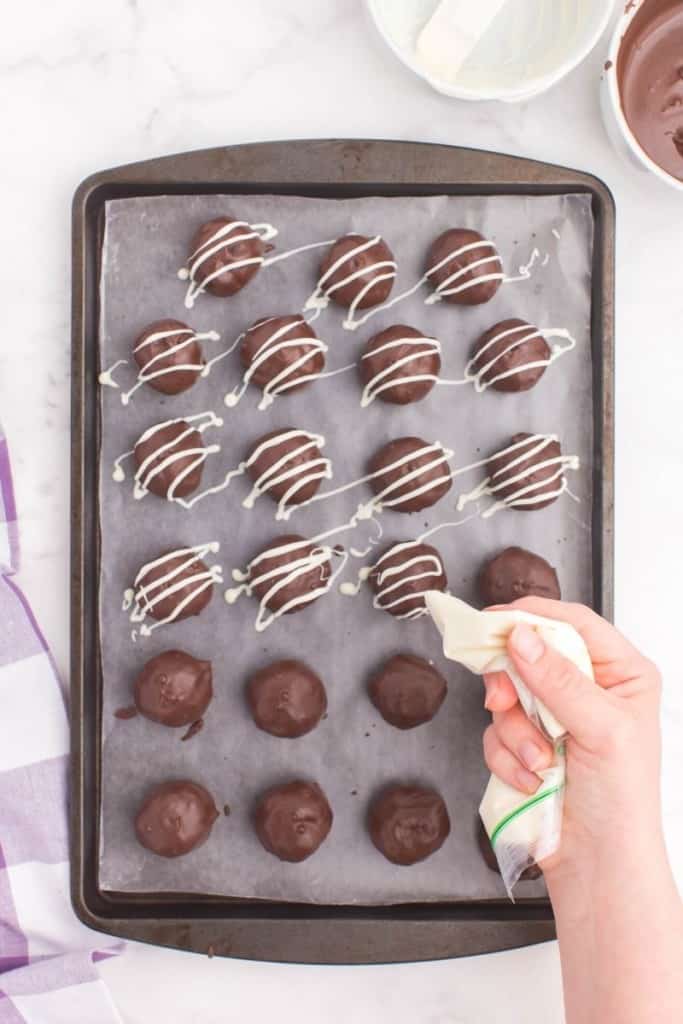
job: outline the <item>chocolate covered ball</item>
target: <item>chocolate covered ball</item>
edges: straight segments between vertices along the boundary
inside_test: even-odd
[[[219,813],[209,792],[200,784],[185,780],[164,782],[149,792],[135,818],[135,829],[138,840],[142,845],[157,855],[169,858],[182,856],[199,847],[207,840]]]
[[[390,861],[398,865],[411,865],[427,858],[440,848],[450,832],[450,821],[446,806],[440,794],[432,789],[414,785],[390,785],[371,803],[367,821],[369,833],[376,848]]]
[[[490,870],[500,874],[500,868],[494,851],[481,819],[477,817],[476,829],[477,831],[477,842],[483,859]],[[542,874],[542,870],[536,863],[532,862],[520,875],[519,881],[533,881],[538,879]]]
[[[445,230],[432,244],[428,253],[426,271],[429,281],[435,289],[435,295],[447,302],[464,305],[476,305],[488,302],[496,294],[504,276],[501,261],[494,243],[486,239],[476,231],[463,228]]]
[[[134,458],[138,472],[137,477],[138,486],[143,493],[147,491],[168,499],[186,497],[198,488],[201,481],[204,462],[206,455],[201,433],[184,420],[162,423],[158,428],[144,433],[134,448]]]
[[[165,395],[176,395],[191,388],[204,368],[201,346],[193,329],[183,322],[173,319],[161,319],[146,326],[134,342],[133,355],[140,372],[139,376],[151,387]]]
[[[323,295],[342,307],[367,308],[383,303],[390,295],[396,275],[396,263],[392,253],[385,241],[380,237],[371,238],[357,234],[349,234],[339,238],[330,248],[321,262],[318,288]]]
[[[397,654],[387,660],[373,676],[368,685],[370,699],[386,721],[401,730],[412,729],[433,719],[441,707],[447,692],[447,683],[437,669],[424,659],[411,654]]]
[[[481,601],[487,606],[511,603],[519,598],[534,596],[560,600],[561,592],[556,570],[541,557],[520,547],[509,547],[484,564],[478,576],[478,588]]]
[[[438,551],[430,545],[417,542],[402,542],[389,546],[374,565],[369,577],[369,583],[375,594],[373,604],[375,608],[384,610],[398,619],[414,619],[426,615],[425,594],[430,590],[444,591],[447,586],[447,578],[442,559]]]
[[[299,314],[260,318],[245,332],[240,349],[240,357],[250,381],[272,396],[297,390],[309,383],[324,370],[326,346],[320,341],[312,327]]]
[[[243,221],[228,215],[216,218],[203,224],[195,234],[190,245],[187,265],[190,281],[216,296],[223,297],[230,296],[238,292],[256,275],[262,264],[268,247],[258,231]]]
[[[440,345],[436,339],[427,337],[420,331],[405,325],[395,325],[376,334],[368,340],[359,364],[359,369],[364,388],[361,403],[364,408],[376,398],[387,403],[403,405],[420,401],[429,394],[438,378],[441,366]]]
[[[170,727],[188,726],[202,718],[213,696],[211,662],[197,659],[184,651],[176,650],[167,650],[147,661],[136,678],[134,685],[135,705],[140,713],[151,720]]]
[[[201,549],[190,548],[173,550],[142,566],[135,578],[132,595],[135,605],[134,619],[140,621],[148,614],[157,620],[175,621],[199,614],[210,601],[213,594],[213,584],[220,581],[220,569],[216,567],[209,568],[200,556],[199,550],[212,550],[213,546],[204,545]]]
[[[259,728],[272,735],[285,738],[297,738],[313,730],[319,722],[327,707],[327,699],[324,685],[316,674],[302,661],[287,659],[274,662],[259,670],[250,677],[247,684],[247,698],[254,721]]]
[[[261,600],[265,600],[266,608],[275,613],[291,603],[292,607],[282,614],[291,614],[302,610],[322,595],[322,589],[327,586],[332,574],[330,559],[321,560],[317,555],[323,550],[320,545],[295,534],[286,534],[274,539],[250,565],[249,582],[253,593]]]
[[[566,487],[560,442],[551,435],[535,435],[527,433],[520,433],[513,436],[507,446],[489,459],[487,465],[490,493],[498,500],[505,501],[508,506],[520,510],[534,510],[543,508],[551,504]]]
[[[490,387],[501,392],[520,392],[529,390],[539,381],[549,364],[551,356],[550,346],[537,328],[523,320],[508,319],[495,324],[480,337],[474,348],[472,357],[468,365],[468,373],[474,376],[480,390]]]
[[[324,439],[320,436],[294,428],[286,428],[265,434],[254,444],[246,460],[247,472],[254,485],[254,497],[262,493],[281,503],[283,509],[304,503],[312,498],[319,489],[322,480],[331,476],[330,462],[322,454],[321,449]],[[247,505],[252,504],[253,498],[249,498]]]
[[[440,500],[451,488],[452,480],[446,452],[439,443],[430,443],[416,437],[408,436],[391,441],[376,452],[368,464],[368,473],[372,475],[370,484],[382,507],[405,513],[411,513],[430,507]]]
[[[281,860],[289,862],[301,862],[313,854],[318,849],[329,833],[333,822],[333,813],[322,789],[316,784],[298,780],[282,785],[275,786],[265,792],[259,799],[254,812],[255,830],[264,848]]]

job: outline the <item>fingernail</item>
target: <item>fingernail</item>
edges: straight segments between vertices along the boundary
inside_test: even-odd
[[[527,793],[532,794],[536,792],[541,781],[539,777],[530,772],[525,769],[520,767],[517,771],[515,776],[517,784],[517,788]]]
[[[542,765],[544,758],[543,750],[534,742],[530,740],[524,740],[519,747],[519,754],[520,758],[529,770],[533,772],[537,771]]]
[[[542,657],[545,649],[544,644],[537,632],[528,625],[520,624],[513,629],[509,639],[510,644],[515,653],[523,660],[530,664],[534,664]]]
[[[499,689],[499,682],[494,678],[489,681],[485,681],[486,693],[484,704],[484,706],[487,710],[491,710],[491,703],[494,699]]]

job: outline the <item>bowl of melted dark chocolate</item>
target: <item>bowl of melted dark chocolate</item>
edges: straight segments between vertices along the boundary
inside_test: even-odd
[[[644,0],[627,4],[623,16],[616,25],[605,66],[602,85],[602,106],[607,130],[616,148],[642,170],[648,170],[661,180],[679,190],[683,190],[683,4],[678,0]]]

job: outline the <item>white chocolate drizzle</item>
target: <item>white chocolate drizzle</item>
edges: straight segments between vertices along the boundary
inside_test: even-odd
[[[425,273],[414,285],[385,302],[369,310],[356,320],[351,315],[342,323],[345,329],[354,330],[366,323],[372,317],[387,310],[415,293],[425,284],[430,282],[431,275],[452,260],[467,252],[479,248],[492,249],[494,254],[486,255],[451,274],[440,284],[435,287],[433,293],[424,300],[426,305],[432,305],[443,299],[444,296],[458,294],[487,281],[497,280],[505,284],[526,280],[530,277],[535,260],[534,255],[528,264],[520,266],[516,276],[506,276],[503,271],[501,259],[492,241],[483,239],[455,249],[442,259],[428,269]],[[470,280],[461,280],[465,275],[479,268],[483,271]],[[491,264],[496,263],[499,269],[494,270]]]
[[[576,341],[566,329],[558,328],[539,329],[528,324],[523,324],[500,332],[484,344],[469,361],[465,369],[465,378],[473,383],[476,391],[480,393],[500,381],[535,368],[546,367],[576,346]],[[502,372],[496,373],[489,381],[483,378],[511,352],[528,342],[539,337],[546,339],[555,337],[567,340],[568,344],[563,346],[550,346],[551,352],[549,358],[530,361]],[[475,370],[476,364],[480,362],[487,352],[506,337],[510,339],[509,343],[498,353],[483,363]]]
[[[313,482],[332,478],[332,469],[330,460],[324,457],[315,456],[305,463],[287,467],[288,463],[312,449],[320,450],[325,444],[325,437],[304,430],[293,429],[282,431],[275,436],[261,442],[252,452],[246,461],[240,465],[239,471],[243,472],[249,469],[268,450],[295,438],[300,442],[297,447],[283,455],[263,471],[254,483],[251,491],[242,503],[245,508],[252,509],[256,499],[274,487],[284,483],[290,484],[278,503],[276,519],[281,520],[287,518],[290,505],[296,505],[296,496],[299,491]]]
[[[143,339],[134,348],[135,353],[150,344],[170,337],[181,336],[179,341],[156,355],[143,367],[139,368],[135,384],[130,390],[121,394],[121,403],[127,406],[131,397],[142,385],[165,375],[185,371],[196,372],[203,377],[207,377],[214,364],[230,354],[234,346],[207,361],[191,362],[166,366],[158,366],[162,362],[193,343],[203,340],[218,341],[221,335],[214,331],[198,333],[190,328],[178,328],[154,332]],[[100,373],[98,379],[100,384],[118,389],[120,385],[113,378],[114,371],[121,365],[128,365],[128,360],[119,359],[108,369]]]
[[[189,282],[184,303],[186,308],[192,308],[197,298],[204,292],[212,281],[223,274],[237,270],[247,266],[258,265],[259,269],[274,264],[297,254],[332,244],[330,240],[307,244],[268,257],[264,254],[238,259],[233,259],[224,264],[201,280],[197,280],[196,273],[206,261],[224,249],[230,250],[233,245],[258,238],[265,243],[279,234],[275,226],[265,223],[252,225],[244,221],[231,221],[220,228],[190,255],[186,265],[178,271],[178,278]],[[231,234],[236,228],[238,233]]]
[[[171,623],[180,617],[183,611],[202,593],[216,583],[223,583],[221,566],[204,567],[192,575],[184,576],[185,572],[196,563],[202,561],[207,555],[218,552],[220,545],[215,541],[194,547],[183,548],[170,552],[142,566],[134,581],[133,587],[124,592],[122,610],[131,612],[129,618],[132,623],[140,623],[140,635],[147,636],[159,627]],[[157,605],[190,585],[193,590],[180,600],[168,616],[149,625],[144,621]],[[182,557],[180,564],[157,579],[145,584],[145,579],[151,571],[178,557]]]
[[[459,497],[457,504],[459,512],[470,502],[489,495],[497,500],[482,513],[482,518],[488,518],[502,509],[512,507],[530,507],[556,498],[569,489],[564,471],[580,469],[580,461],[577,455],[561,455],[534,462],[525,468],[518,471],[519,466],[538,455],[550,444],[558,441],[557,435],[551,434],[546,435],[536,434],[510,445],[479,463],[474,464],[468,468],[473,469],[513,452],[520,453],[515,458],[486,478],[472,491]],[[541,481],[528,483],[529,478],[540,469],[552,468],[553,472]],[[512,484],[520,484],[517,489],[505,497],[498,498],[498,492]],[[548,485],[554,481],[558,483],[554,490],[548,491]]]
[[[265,260],[264,254],[235,259],[222,265],[201,280],[197,280],[196,275],[204,263],[223,250],[229,250],[235,245],[257,238],[266,242],[277,235],[277,229],[269,224],[259,224],[251,225],[245,221],[235,220],[222,225],[188,257],[187,265],[178,271],[178,277],[188,282],[184,304],[187,309],[192,308],[196,300],[206,289],[213,280],[228,272],[233,272],[244,267],[254,265],[261,266]]]
[[[343,325],[347,329],[352,330],[361,323],[354,321],[355,312],[367,294],[377,285],[388,280],[394,281],[398,264],[392,259],[379,260],[353,271],[337,282],[330,281],[336,272],[352,259],[379,244],[383,240],[379,234],[360,243],[334,261],[319,279],[313,292],[306,301],[303,311],[314,310],[316,314],[310,319],[315,319],[323,309],[327,307],[334,293],[368,274],[375,275],[364,284],[349,306],[347,315]]]
[[[437,339],[428,337],[402,337],[385,343],[370,351],[363,354],[361,361],[374,357],[383,352],[388,352],[408,346],[416,350],[391,361],[386,367],[379,371],[368,381],[363,390],[360,403],[362,408],[366,408],[385,391],[400,385],[429,381],[438,382],[438,375],[427,373],[414,374],[408,373],[395,377],[396,372],[409,365],[421,357],[431,355],[441,356],[441,344]]]
[[[194,448],[183,448],[181,443],[195,431],[202,433],[210,427],[222,427],[223,421],[212,412],[208,411],[194,415],[161,422],[149,428],[138,439],[136,447],[171,425],[178,423],[185,423],[187,428],[171,440],[161,444],[146,457],[137,469],[134,479],[134,498],[139,501],[148,494],[152,480],[179,460],[191,459],[189,463],[173,480],[166,493],[166,498],[188,509],[207,496],[218,492],[227,487],[234,476],[238,475],[237,471],[230,472],[220,484],[210,487],[188,499],[176,496],[176,492],[185,478],[194,472],[197,467],[203,464],[210,455],[221,451],[220,445],[201,446]],[[135,449],[124,453],[115,460],[112,476],[116,482],[123,482],[125,475],[121,463],[134,453]]]
[[[321,500],[326,500],[352,489],[362,484],[391,473],[410,462],[425,456],[429,457],[428,461],[387,484],[368,502],[360,504],[349,525],[356,525],[358,521],[370,519],[387,508],[395,508],[405,504],[439,486],[454,475],[446,464],[453,457],[454,452],[444,448],[438,441],[424,446],[399,458],[382,468],[330,491],[315,495],[295,508],[299,509]],[[420,483],[420,478],[428,471],[443,466],[445,473],[435,479]],[[392,497],[395,491],[401,490],[412,481],[416,485],[406,493]],[[289,510],[283,518],[288,518],[293,510]]]
[[[232,577],[240,585],[225,592],[225,599],[229,605],[235,603],[242,594],[251,595],[256,587],[266,583],[268,587],[261,598],[255,623],[255,630],[260,633],[281,616],[311,603],[328,592],[348,560],[348,553],[319,542],[331,533],[339,531],[331,531],[317,538],[279,544],[275,542],[249,562],[245,571],[233,570]],[[294,583],[301,577],[316,570],[320,571],[320,585],[287,601],[277,611],[271,611],[267,605],[279,592]],[[302,552],[285,564],[268,569],[259,568],[263,562],[283,554],[292,554]],[[333,557],[340,557],[340,565],[328,575],[327,567]]]
[[[250,365],[244,374],[240,385],[224,396],[225,405],[229,408],[234,408],[244,395],[255,373],[262,364],[285,349],[306,346],[307,350],[304,354],[285,367],[262,388],[263,394],[258,406],[259,411],[267,409],[279,395],[283,394],[293,387],[346,372],[352,368],[353,364],[328,372],[312,372],[301,374],[296,373],[319,355],[324,355],[328,350],[328,345],[316,337],[295,333],[307,324],[302,316],[294,321],[279,327],[270,334],[256,351]],[[259,329],[267,323],[277,321],[280,317],[270,317],[258,324]],[[232,349],[245,338],[244,333],[235,342]]]
[[[339,588],[341,594],[351,597],[357,596],[363,585],[382,563],[400,552],[406,556],[397,566],[389,567],[379,573],[378,580],[378,590],[373,599],[373,608],[388,611],[403,603],[417,599],[424,599],[424,595],[434,587],[429,581],[435,577],[446,574],[441,558],[431,554],[410,554],[416,549],[422,546],[427,538],[444,528],[459,527],[474,517],[469,516],[459,521],[442,523],[426,531],[415,540],[395,544],[381,556],[374,565],[362,567],[359,571],[356,583],[348,582],[342,583]],[[403,595],[396,594],[404,584],[423,579],[426,581],[423,590]],[[420,618],[427,613],[426,605],[399,614],[393,613],[396,618],[410,620]]]

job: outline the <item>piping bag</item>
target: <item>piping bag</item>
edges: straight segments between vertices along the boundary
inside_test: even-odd
[[[560,843],[566,773],[564,743],[566,730],[545,705],[532,694],[516,671],[507,653],[506,639],[516,624],[527,623],[537,631],[545,643],[576,664],[581,672],[594,680],[591,660],[583,639],[570,624],[515,610],[478,611],[459,599],[438,591],[429,591],[425,596],[426,607],[443,638],[443,652],[448,659],[458,662],[476,674],[498,671],[506,671],[515,688],[524,711],[554,745],[555,759],[549,768],[540,773],[541,785],[532,797],[517,790],[495,776],[491,776],[479,808],[479,812],[493,849],[509,896],[523,871],[532,863],[539,862],[556,851]]]

